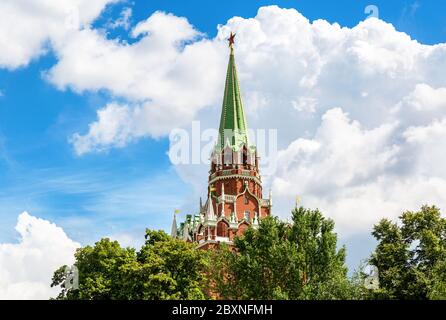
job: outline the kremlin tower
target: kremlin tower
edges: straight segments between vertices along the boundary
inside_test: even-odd
[[[216,145],[211,155],[211,167],[209,172],[207,200],[203,206],[200,200],[199,214],[186,216],[186,220],[177,229],[175,217],[172,227],[172,236],[197,243],[198,247],[202,249],[212,248],[223,242],[231,245],[234,236],[241,236],[249,226],[257,227],[261,219],[271,214],[272,203],[271,192],[268,199],[263,199],[262,192],[262,182],[259,170],[259,159],[255,146],[249,143],[247,122],[245,116],[235,62],[233,45],[235,34],[231,34],[229,41],[230,52],[222,108],[219,130],[219,137]]]

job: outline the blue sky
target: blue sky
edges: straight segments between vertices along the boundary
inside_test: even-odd
[[[399,30],[407,33],[421,42],[431,44],[443,42],[446,35],[446,27],[444,23],[446,3],[436,0],[396,0],[392,1],[380,0],[373,1],[363,0],[344,0],[334,1],[314,0],[254,1],[238,1],[234,0],[222,1],[202,1],[198,0],[186,1],[164,1],[135,1],[135,20],[142,20],[156,10],[171,12],[178,16],[187,17],[190,22],[200,30],[212,37],[216,35],[216,24],[223,24],[229,19],[235,16],[248,17],[255,16],[259,7],[275,4],[283,8],[296,8],[310,20],[323,19],[332,23],[337,22],[343,26],[353,27],[367,16],[363,10],[369,5],[375,5],[379,8],[380,18],[391,23]]]
[[[122,233],[141,234],[141,239],[145,227],[169,230],[173,210],[190,202],[192,187],[180,179],[171,165],[167,154],[169,143],[166,137],[140,139],[120,148],[113,148],[105,152],[76,155],[69,140],[75,132],[86,133],[90,123],[96,119],[96,111],[117,97],[106,91],[76,93],[69,89],[61,90],[45,79],[45,74],[58,60],[50,49],[46,54],[36,58],[28,65],[12,70],[0,69],[0,221],[0,243],[13,241],[17,237],[14,228],[18,214],[26,210],[31,214],[54,222],[62,227],[71,238],[84,244],[90,243],[105,235],[118,235]],[[117,19],[124,7],[132,7],[131,27],[147,18],[156,11],[164,11],[186,18],[197,29],[211,38],[216,37],[218,24],[226,24],[227,20],[235,16],[247,18],[255,16],[260,6],[274,4],[284,8],[295,8],[310,20],[324,19],[332,23],[337,22],[342,26],[353,27],[365,18],[364,8],[371,3],[379,7],[381,19],[393,24],[397,30],[404,32],[421,43],[430,44],[445,42],[446,34],[446,2],[413,0],[371,1],[348,0],[330,1],[301,0],[287,1],[144,1],[139,0],[110,5],[93,24],[95,28],[102,28],[108,21]],[[109,32],[109,38],[119,38],[133,41],[124,29],[117,29]]]

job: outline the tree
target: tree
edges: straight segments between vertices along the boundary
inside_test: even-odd
[[[443,258],[442,260],[438,261],[432,271],[432,281],[429,292],[428,298],[434,300],[446,300],[446,259]]]
[[[54,273],[52,286],[59,286],[63,289],[57,298],[62,299],[204,299],[206,282],[205,271],[207,264],[206,254],[202,251],[196,250],[193,245],[170,237],[162,231],[156,231],[146,230],[146,242],[139,252],[131,248],[122,248],[117,241],[112,241],[104,238],[93,246],[87,246],[76,251],[75,256],[76,260],[75,265],[79,271],[79,289],[65,288],[64,284],[66,279],[65,266],[61,267]]]
[[[219,250],[213,253],[213,269],[211,273],[214,277],[215,289],[223,298],[234,299],[347,299],[354,298],[355,284],[349,281],[345,264],[345,248],[337,249],[337,235],[333,232],[334,224],[332,220],[324,218],[319,210],[309,210],[301,207],[292,211],[292,223],[283,222],[274,217],[269,217],[262,220],[258,228],[249,228],[243,236],[235,239],[233,251],[223,247]]]
[[[446,219],[442,218],[439,209],[434,206],[423,206],[419,212],[406,211],[399,217],[400,225],[385,218],[374,226],[373,235],[379,242],[370,260],[371,264],[375,265],[379,271],[379,277],[380,289],[373,293],[375,297],[390,299],[432,299],[446,298]]]
[[[146,242],[138,254],[138,262],[145,268],[141,274],[141,279],[150,290],[146,290],[146,295],[141,298],[156,299],[204,299],[207,281],[206,274],[208,263],[206,251],[196,250],[195,245],[184,241],[172,238],[162,231],[158,232],[147,230],[146,237]]]

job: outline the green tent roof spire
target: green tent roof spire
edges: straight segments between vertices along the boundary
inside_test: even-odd
[[[234,148],[238,148],[243,144],[249,147],[247,130],[247,126],[240,89],[237,72],[234,55],[234,49],[233,47],[235,34],[231,33],[229,40],[230,53],[225,86],[220,124],[219,133],[219,141],[218,146],[221,150],[229,143],[230,146]]]

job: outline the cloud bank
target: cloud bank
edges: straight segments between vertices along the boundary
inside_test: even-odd
[[[87,27],[98,17],[107,4],[116,2],[119,0],[62,0],[58,1],[46,0],[2,0],[0,3],[0,46],[2,49],[0,55],[0,68],[14,69],[26,66],[32,60],[37,58],[47,52],[56,43],[62,41],[74,33],[78,32],[82,28]]]
[[[31,216],[26,211],[18,216],[16,230],[20,236],[18,243],[0,243],[0,299],[46,299],[57,296],[59,289],[50,287],[53,272],[59,267],[63,265],[70,265],[74,263],[74,251],[81,245],[68,238],[64,231],[51,222]]]

